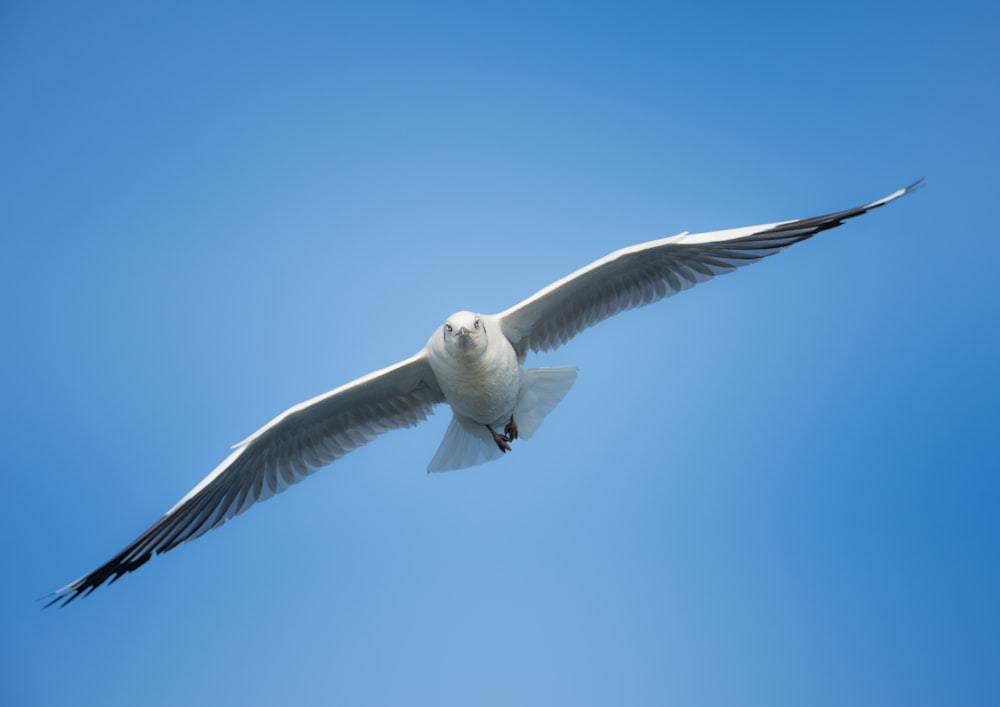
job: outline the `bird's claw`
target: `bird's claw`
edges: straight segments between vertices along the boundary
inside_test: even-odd
[[[504,453],[511,451],[510,443],[518,438],[518,429],[512,415],[509,421],[505,426],[504,434],[500,434],[493,430],[492,426],[486,425],[499,449]]]
[[[491,427],[487,426],[493,437],[494,442],[496,443],[501,452],[505,453],[512,450],[509,443],[511,440],[507,436],[499,434],[492,429]]]
[[[505,425],[504,431],[508,441],[512,441],[518,439],[518,430],[517,425],[512,415],[510,421]]]

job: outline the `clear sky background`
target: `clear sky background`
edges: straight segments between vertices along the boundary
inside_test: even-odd
[[[3,472],[0,704],[485,705],[996,705],[1000,691],[1000,499],[996,194],[1000,84],[996,3],[776,3],[50,3],[7,1],[0,6],[0,269]],[[536,436],[496,463],[436,476],[424,472],[450,417],[445,408],[420,427],[390,434],[243,516],[63,610],[41,610],[37,598],[101,564],[157,519],[226,455],[228,448],[290,405],[414,353],[451,311],[497,312],[615,248],[667,235],[816,215],[877,199],[923,176],[927,185],[913,195],[752,267],[605,323],[530,364],[580,366],[578,383]]]

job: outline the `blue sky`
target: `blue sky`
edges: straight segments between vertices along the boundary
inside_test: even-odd
[[[988,705],[1000,691],[998,414],[997,240],[992,212],[998,156],[997,9],[984,3],[706,3],[688,8],[636,3],[414,4],[405,3],[5,3],[0,11],[0,306],[3,316],[4,578],[0,592],[0,704],[236,704]],[[928,184],[916,194],[759,264],[601,325],[531,364],[580,366],[578,383],[536,436],[499,462],[438,476],[423,473],[449,421],[446,409],[420,427],[386,436],[274,499],[64,610],[40,611],[36,598],[102,563],[152,523],[250,433],[286,407],[414,353],[446,316],[457,309],[497,312],[610,250],[656,237],[816,215],[884,196],[923,175]]]

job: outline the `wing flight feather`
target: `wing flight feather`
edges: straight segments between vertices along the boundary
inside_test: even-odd
[[[855,208],[817,217],[696,234],[684,233],[618,250],[545,288],[499,315],[501,328],[523,361],[528,351],[544,351],[557,348],[585,329],[620,312],[645,305],[677,293],[697,284],[774,254],[787,247],[905,195],[921,184],[922,180],[881,199]]]
[[[59,602],[66,604],[82,594],[86,595],[107,581],[113,582],[144,564],[155,554],[163,553],[216,527],[252,506],[300,481],[317,470],[389,430],[412,426],[425,419],[433,407],[444,399],[422,352],[398,364],[375,372],[289,409],[238,445],[224,461],[152,526],[107,563],[56,591],[49,605]]]

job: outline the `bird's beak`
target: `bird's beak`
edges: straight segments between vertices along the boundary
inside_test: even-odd
[[[462,327],[455,333],[460,337],[464,337],[468,336],[471,332],[468,328],[464,327]]]

